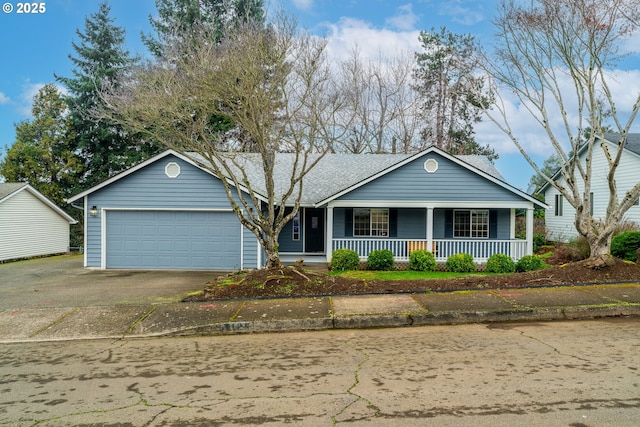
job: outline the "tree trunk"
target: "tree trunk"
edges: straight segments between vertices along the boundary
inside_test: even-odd
[[[269,236],[265,236],[265,243],[264,248],[266,255],[266,268],[280,268],[282,265],[280,261],[278,249],[277,238],[272,235],[267,235]]]
[[[615,262],[614,258],[610,255],[610,247],[612,231],[607,231],[606,227],[601,226],[599,227],[595,227],[595,230],[589,231],[585,237],[589,243],[590,251],[589,259],[585,265],[593,269],[602,269],[613,265]]]

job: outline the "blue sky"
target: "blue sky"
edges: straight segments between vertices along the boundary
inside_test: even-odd
[[[349,50],[355,41],[365,54],[374,55],[381,50],[386,52],[413,51],[419,50],[418,31],[444,26],[452,32],[472,34],[487,45],[491,44],[493,29],[491,22],[498,0],[270,0],[267,5],[271,12],[281,7],[298,18],[299,24],[313,33],[329,37],[331,53],[338,55]],[[14,10],[10,13],[0,13],[0,35],[3,45],[0,56],[0,157],[4,154],[5,146],[11,146],[15,137],[14,123],[30,118],[32,96],[45,84],[55,82],[54,73],[61,76],[71,76],[72,64],[68,56],[75,53],[72,48],[72,41],[78,42],[77,29],[83,30],[85,18],[98,10],[99,0],[44,0],[46,11],[40,14],[16,14],[18,1],[2,0],[2,4],[10,3]],[[146,57],[147,52],[140,40],[141,32],[150,33],[148,17],[156,13],[154,0],[110,0],[111,14],[117,25],[125,29],[128,51]],[[507,138],[486,122],[478,127],[476,137],[481,144],[490,144],[502,156],[496,163],[508,182],[524,190],[533,172]],[[513,123],[514,128],[522,130],[525,139],[530,140],[531,152],[542,160],[550,153],[538,142],[544,139],[542,132],[531,126],[531,121],[515,112]]]

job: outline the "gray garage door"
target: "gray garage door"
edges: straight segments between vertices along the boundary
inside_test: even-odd
[[[106,217],[106,267],[128,269],[197,269],[228,270],[239,269],[241,265],[240,224],[234,212],[142,211],[108,211]]]

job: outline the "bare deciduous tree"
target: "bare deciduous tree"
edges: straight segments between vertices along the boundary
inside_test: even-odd
[[[255,234],[267,257],[267,267],[279,267],[278,236],[283,227],[298,212],[305,175],[345,132],[337,123],[339,118],[348,125],[341,116],[342,98],[325,56],[325,41],[299,32],[295,23],[290,18],[280,15],[267,26],[247,24],[234,29],[219,43],[212,43],[211,35],[204,29],[199,34],[190,28],[190,40],[198,36],[197,43],[176,44],[167,48],[180,50],[181,55],[167,54],[135,71],[121,88],[103,92],[103,96],[109,108],[105,113],[189,156],[196,152],[203,160],[202,165],[221,179],[232,207],[243,225]],[[217,122],[223,116],[235,126],[231,131],[221,132]],[[288,151],[289,164],[278,163],[277,152]],[[253,154],[242,153],[248,145],[252,148]],[[281,179],[284,173],[288,178],[285,184]],[[284,205],[294,208],[285,212]]]
[[[561,162],[561,179],[554,180],[547,170],[538,166],[529,154],[509,123],[508,113],[504,101],[499,102],[493,110],[487,110],[488,117],[506,133],[539,176],[556,188],[575,209],[575,226],[579,234],[589,241],[592,261],[603,261],[609,252],[612,233],[626,212],[640,196],[640,181],[619,198],[616,175],[628,134],[640,107],[640,94],[635,94],[635,102],[628,116],[623,121],[610,87],[612,69],[621,58],[621,48],[627,37],[638,28],[640,13],[640,0],[535,0],[525,5],[514,0],[501,2],[497,23],[499,44],[493,62],[487,58],[488,70],[497,84],[515,94],[517,101],[545,131],[552,149]],[[590,213],[590,200],[593,152],[602,149],[608,163],[609,198],[605,218],[595,219]],[[595,143],[604,140],[604,132],[608,125],[619,135],[616,151],[611,152],[606,144]],[[585,130],[590,127],[591,131],[584,138]],[[561,126],[555,127],[554,122],[559,120]]]
[[[341,73],[345,88],[344,95],[350,109],[347,119],[351,121],[352,125],[346,139],[337,146],[336,150],[352,153],[361,153],[410,152],[415,151],[419,123],[416,92],[412,89],[413,59],[408,54],[391,57],[380,57],[369,60],[363,60],[356,46],[347,61],[343,65]],[[355,120],[351,117],[355,113]]]

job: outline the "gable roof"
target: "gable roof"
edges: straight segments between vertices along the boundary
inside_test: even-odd
[[[508,184],[494,165],[485,156],[473,155],[465,155],[453,156],[434,146],[430,147],[416,154],[342,154],[329,153],[323,156],[303,179],[303,193],[300,202],[302,206],[318,207],[350,191],[429,153],[437,153],[519,195],[540,205],[540,202]],[[239,153],[235,160],[242,164],[254,191],[264,196],[265,188],[261,155],[254,153]],[[275,158],[274,179],[276,194],[283,194],[290,185],[290,174],[295,162],[295,153],[277,153]],[[195,153],[188,154],[201,165],[207,163],[201,156]],[[310,160],[317,160],[317,155]]]
[[[181,154],[173,150],[169,149],[138,164],[90,188],[67,199],[66,198],[67,203],[72,203],[88,195],[113,183],[144,168],[148,165],[168,156],[175,156],[199,169],[203,170],[213,176],[215,176],[211,171],[203,167],[192,158]]]
[[[0,203],[8,196],[20,189],[28,185],[27,183],[0,183]]]
[[[21,192],[26,191],[30,193],[66,220],[71,224],[75,224],[78,222],[63,210],[27,183],[0,183],[0,204],[8,200]]]
[[[411,155],[396,155],[399,161],[370,175],[365,179],[346,186],[325,199],[316,202],[315,205],[319,206],[327,203],[370,182],[430,153],[435,153],[509,191],[541,207],[547,208],[545,204],[507,183],[495,166],[485,156],[473,155],[463,155],[453,156],[433,145],[418,153]]]
[[[303,193],[301,199],[301,206],[315,207],[323,205],[337,197],[398,168],[420,157],[433,152],[437,153],[506,189],[545,208],[546,206],[529,195],[508,184],[493,164],[485,156],[469,155],[452,156],[434,146],[430,146],[425,150],[416,154],[337,154],[331,153],[324,155],[303,179]],[[67,203],[71,203],[153,163],[169,155],[173,155],[215,176],[207,167],[208,162],[200,155],[196,153],[181,154],[173,150],[167,150],[150,159],[87,190],[68,199]],[[235,160],[241,164],[254,191],[260,199],[266,200],[266,190],[261,155],[256,153],[238,153]],[[274,182],[276,194],[283,194],[290,185],[290,176],[296,157],[295,153],[275,153]],[[310,159],[315,160],[320,155],[316,155]]]
[[[640,133],[628,133],[624,149],[636,155],[640,156]],[[617,146],[617,142],[620,138],[620,133],[604,133],[604,141]],[[535,192],[538,194],[542,194],[550,185],[547,181]],[[550,177],[554,182],[561,174],[561,167]],[[578,149],[578,154],[582,154],[588,145],[584,144]]]
[[[625,145],[625,149],[635,154],[640,155],[640,133],[628,133]],[[616,133],[605,133],[604,136],[606,141],[611,143],[616,144],[620,137],[620,134]]]

